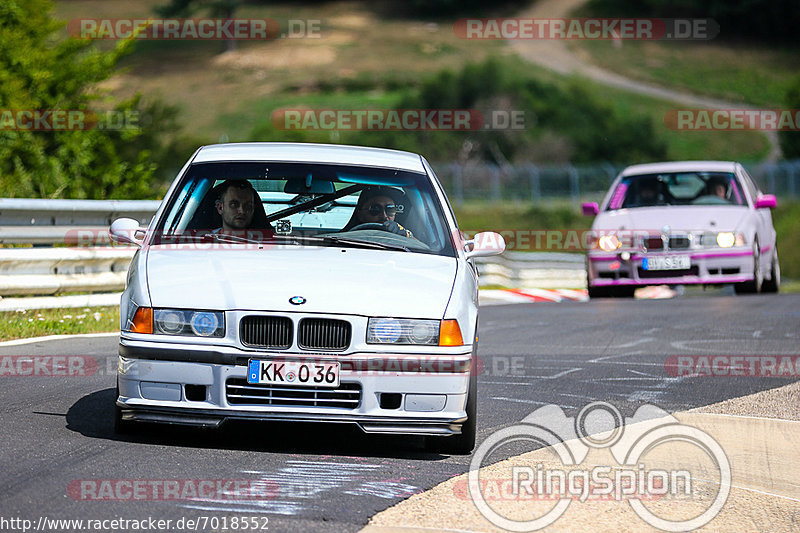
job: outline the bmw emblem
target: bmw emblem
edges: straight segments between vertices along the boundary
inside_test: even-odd
[[[289,303],[293,305],[299,305],[303,304],[307,301],[304,297],[300,296],[294,296],[289,299]]]

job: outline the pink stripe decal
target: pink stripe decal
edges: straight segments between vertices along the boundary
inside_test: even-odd
[[[712,279],[705,279],[694,276],[689,277],[661,278],[650,278],[637,281],[628,279],[613,280],[593,279],[593,286],[635,286],[658,285],[666,284],[671,285],[700,284],[720,284],[752,281],[753,277],[739,276],[716,276]]]
[[[692,254],[691,257],[692,259],[707,258],[730,257],[752,256],[752,251],[743,251],[741,252],[730,252],[716,253],[696,254]]]
[[[615,191],[609,204],[609,209],[619,209],[622,205],[625,193],[628,187],[627,183],[621,183]]]
[[[740,205],[744,205],[744,203],[738,189],[738,187],[735,180],[731,178],[730,183],[732,188],[738,204]]]

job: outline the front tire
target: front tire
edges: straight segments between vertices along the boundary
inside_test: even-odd
[[[753,266],[754,278],[752,281],[743,282],[734,284],[734,289],[736,294],[753,294],[761,292],[763,280],[763,273],[761,272],[760,257],[760,247],[756,244],[753,252],[754,268]]]
[[[777,247],[775,247],[771,265],[771,275],[770,279],[764,281],[762,285],[762,292],[767,293],[778,293],[780,288],[781,277],[779,260],[778,256]]]

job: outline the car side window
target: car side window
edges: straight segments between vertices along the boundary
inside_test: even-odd
[[[740,180],[747,191],[754,204],[757,199],[759,194],[759,190],[755,184],[754,180],[751,177],[743,167],[739,167],[740,175]]]

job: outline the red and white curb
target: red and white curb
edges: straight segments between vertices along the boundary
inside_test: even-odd
[[[575,301],[585,302],[589,300],[587,289],[549,289],[527,288],[525,289],[487,289],[479,291],[479,302],[481,306],[526,303],[541,303],[545,302],[556,303]],[[664,284],[663,286],[651,286],[638,288],[635,292],[635,299],[670,299],[676,296],[677,292]]]
[[[527,288],[525,289],[488,289],[479,291],[479,301],[480,305],[495,305],[521,303],[557,303],[571,301],[589,301],[587,290],[583,289],[543,289]]]

